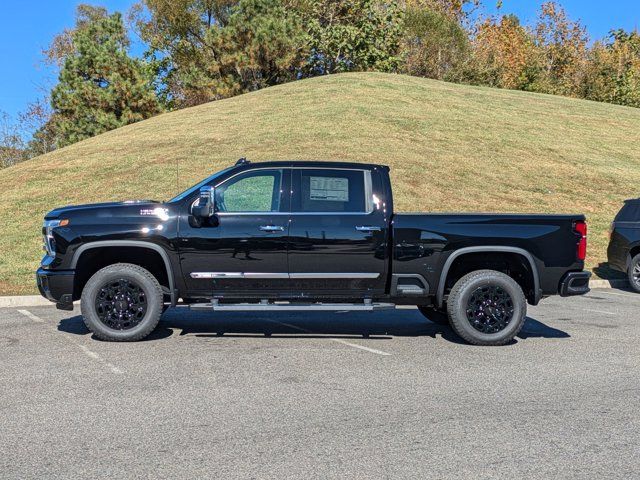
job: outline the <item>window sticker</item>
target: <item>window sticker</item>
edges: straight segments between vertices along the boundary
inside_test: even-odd
[[[347,178],[339,177],[320,177],[310,176],[310,200],[317,200],[334,201],[349,202],[349,182]]]

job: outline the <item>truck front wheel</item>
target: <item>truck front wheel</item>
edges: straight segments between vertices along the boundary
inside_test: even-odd
[[[162,289],[156,278],[148,270],[133,264],[120,263],[105,267],[94,274],[84,287],[81,298],[81,311],[85,325],[99,339],[110,341],[137,341],[143,339],[156,328],[163,311],[163,294]]]
[[[458,280],[452,289],[448,298],[447,305],[451,325],[458,335],[471,344],[493,346],[508,344],[520,331],[526,318],[526,299],[520,286],[512,278],[501,272],[490,270],[480,270],[469,273]]]

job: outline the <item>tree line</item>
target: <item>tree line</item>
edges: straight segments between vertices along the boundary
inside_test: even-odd
[[[170,110],[188,107],[300,79],[341,72],[370,71],[400,73],[460,83],[554,94],[636,107],[640,107],[640,34],[636,31],[612,30],[607,38],[591,41],[584,26],[569,17],[558,2],[543,2],[533,24],[524,25],[517,16],[500,14],[485,15],[482,0],[141,0],[125,15],[101,7],[79,5],[74,27],[57,34],[43,54],[46,62],[59,68],[58,81],[47,97],[29,105],[16,122],[0,114],[0,158],[5,166]],[[133,32],[142,40],[145,50],[142,56],[130,55],[130,37]],[[33,132],[27,142],[24,132]]]

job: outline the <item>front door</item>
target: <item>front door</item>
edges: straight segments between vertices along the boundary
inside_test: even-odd
[[[302,297],[322,294],[326,296],[359,298],[384,293],[386,283],[388,219],[379,199],[384,197],[382,193],[382,183],[377,170],[326,168],[293,168],[292,173],[292,208],[289,235],[289,271],[292,287]]]
[[[275,168],[244,171],[216,186],[216,217],[209,224],[198,227],[185,214],[180,223],[180,253],[183,275],[191,295],[200,294],[206,296],[242,296],[246,297],[266,295],[271,292],[288,288],[287,247],[290,199],[290,170]]]

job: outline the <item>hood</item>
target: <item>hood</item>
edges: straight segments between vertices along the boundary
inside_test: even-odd
[[[152,200],[134,200],[130,201],[95,203],[91,204],[73,205],[57,208],[47,213],[44,220],[57,219],[69,215],[88,213],[97,210],[117,210],[137,208],[138,209],[142,209],[146,206],[150,206],[154,207],[160,204],[160,202]]]

